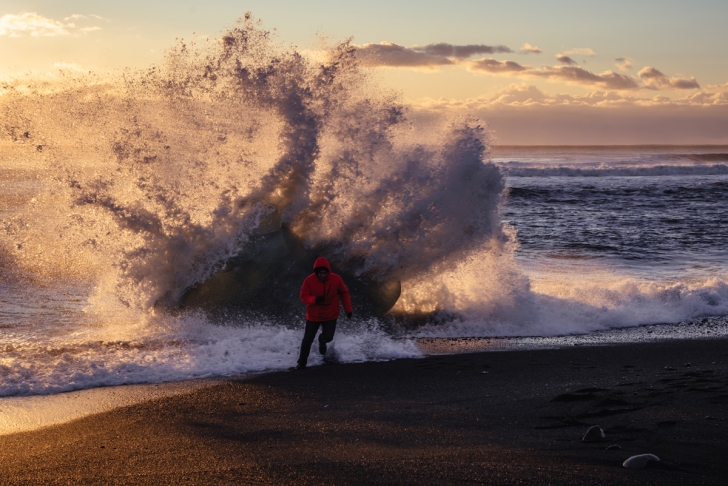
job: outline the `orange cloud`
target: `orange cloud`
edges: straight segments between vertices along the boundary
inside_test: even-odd
[[[669,77],[653,67],[646,67],[638,72],[638,76],[643,80],[647,89],[698,89],[701,88],[693,76],[691,79]]]
[[[480,71],[495,74],[506,74],[523,72],[532,69],[532,67],[520,65],[519,63],[512,61],[500,61],[490,58],[485,58],[483,59],[475,60],[468,63],[468,69],[472,71]]]
[[[492,58],[468,59],[476,54],[503,53],[513,53],[511,49],[502,45],[491,46],[482,44],[456,45],[445,43],[430,44],[425,46],[406,47],[390,42],[384,42],[377,44],[367,44],[355,47],[358,57],[364,66],[377,67],[383,66],[434,69],[449,65],[461,65],[470,71],[502,76],[509,76],[528,79],[543,79],[551,81],[610,90],[631,91],[642,89],[700,89],[699,83],[695,79],[669,77],[653,67],[646,67],[638,72],[638,79],[631,75],[618,73],[611,70],[597,73],[584,69],[570,54],[593,56],[597,54],[590,48],[575,48],[556,55],[557,60],[562,64],[553,67],[545,66],[537,68],[509,60],[499,60]],[[621,71],[628,71],[633,66],[630,58],[617,58],[617,68]],[[525,43],[520,52],[540,52],[540,49]]]
[[[440,66],[455,64],[459,60],[480,54],[509,53],[513,52],[509,47],[501,45],[492,46],[483,44],[459,45],[454,45],[446,43],[439,43],[423,46],[407,47],[386,41],[378,44],[366,44],[362,46],[355,46],[357,55],[363,64],[374,67],[380,66],[397,67],[413,67],[436,68]]]
[[[435,44],[431,44],[421,47],[410,48],[417,52],[422,52],[433,55],[463,59],[480,54],[509,53],[513,52],[509,47],[501,45],[494,46],[484,45],[454,45],[446,43],[439,43]]]
[[[579,64],[570,57],[563,54],[557,54],[556,57],[558,61],[564,64],[569,65],[574,65]]]
[[[640,97],[620,91],[598,90],[585,95],[547,94],[534,86],[523,83],[512,85],[494,94],[463,100],[430,100],[413,105],[412,116],[416,120],[447,113],[466,113],[478,116],[487,122],[499,144],[529,145],[550,144],[578,145],[591,144],[727,144],[728,136],[724,128],[728,123],[728,84],[707,87],[705,91],[674,100],[664,96]]]
[[[609,71],[600,74],[596,74],[577,66],[560,66],[536,68],[519,64],[513,61],[499,61],[489,58],[467,62],[467,68],[472,71],[501,75],[512,75],[527,78],[538,78],[567,83],[588,86],[600,86],[606,89],[619,90],[635,90],[640,88],[639,83],[632,77]]]
[[[728,83],[724,83],[726,84],[718,85],[707,85],[704,89],[709,92],[716,93],[728,93]]]
[[[43,36],[57,36],[70,34],[66,25],[58,21],[43,17],[33,12],[25,12],[17,15],[11,14],[3,15],[0,19],[0,36],[6,35],[12,37],[19,37],[23,35],[29,35],[34,37]]]
[[[632,59],[628,58],[621,57],[614,60],[618,63],[614,65],[621,71],[625,72],[631,70],[632,66]]]
[[[419,52],[403,46],[389,42],[383,42],[379,44],[366,44],[362,46],[356,46],[357,57],[361,60],[364,65],[375,67],[379,66],[402,67],[417,67],[436,68],[440,66],[453,64],[455,62],[444,56],[428,54],[424,52]]]
[[[591,50],[593,49],[586,47],[588,48],[575,48],[565,51],[564,54],[569,55],[581,55],[586,56],[593,57],[597,55],[595,51]]]
[[[682,98],[672,99],[664,96],[646,97],[640,97],[626,94],[620,91],[602,90],[594,91],[584,95],[556,94],[546,94],[535,86],[522,83],[511,85],[504,89],[490,95],[464,100],[453,100],[443,99],[421,103],[420,106],[433,109],[466,108],[470,110],[498,107],[564,106],[621,107],[631,106],[638,107],[663,106],[728,106],[728,84],[710,87],[712,92],[701,92]]]
[[[524,43],[522,47],[519,50],[520,53],[527,54],[533,53],[535,54],[539,54],[543,52],[540,48],[536,46],[532,46],[532,45],[528,43]]]
[[[33,37],[50,37],[70,35],[75,32],[89,33],[93,31],[100,30],[100,27],[93,26],[80,28],[73,23],[65,23],[44,17],[34,12],[23,12],[19,14],[6,14],[0,17],[0,36],[19,37],[26,35]],[[74,14],[63,20],[85,19],[88,17],[78,14]]]
[[[553,67],[545,67],[541,69],[528,71],[526,74],[531,77],[543,78],[551,80],[555,80],[571,84],[584,85],[590,86],[594,85],[613,90],[635,90],[641,88],[633,77],[616,73],[612,71],[607,71],[600,74],[596,74],[577,66],[555,66]]]

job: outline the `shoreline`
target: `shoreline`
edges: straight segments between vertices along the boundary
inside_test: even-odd
[[[151,384],[137,384],[99,387],[46,395],[14,396],[0,398],[0,436],[33,431],[47,427],[68,423],[81,418],[169,396],[187,393],[220,382],[218,378]]]
[[[292,367],[266,369],[237,375],[191,378],[174,381],[105,385],[57,393],[6,396],[0,397],[0,436],[14,433],[13,428],[20,433],[52,425],[59,425],[86,416],[186,392],[231,380],[246,380],[260,375],[290,372]],[[373,362],[385,362],[403,359],[420,359],[430,357],[479,353],[520,352],[565,349],[574,346],[592,347],[597,346],[632,345],[681,341],[728,339],[728,331],[718,333],[715,329],[716,322],[705,326],[697,323],[665,324],[648,324],[630,327],[599,330],[588,333],[547,336],[499,336],[477,337],[443,336],[414,336],[410,338],[421,351],[422,355],[397,358],[344,362],[336,364],[351,365]],[[36,412],[53,411],[51,416],[36,416]],[[309,368],[324,367],[324,363],[309,363]],[[11,423],[14,418],[20,419],[21,423]],[[312,357],[319,357],[312,347]],[[58,406],[61,410],[52,410]]]
[[[244,380],[265,374],[287,372],[288,368],[257,371],[239,375],[184,379],[179,381],[102,386],[59,393],[0,397],[0,436],[21,432],[37,430],[45,427],[67,423],[80,418],[165,397],[184,393],[230,380]],[[719,333],[715,329],[715,323],[711,322],[707,326],[695,323],[669,324],[650,324],[626,328],[610,329],[584,334],[552,336],[438,337],[411,337],[415,344],[422,352],[422,356],[393,359],[420,359],[428,357],[477,353],[520,352],[560,349],[575,346],[604,346],[718,338],[728,340],[728,332]],[[354,364],[391,361],[382,360],[345,362],[341,364]],[[314,364],[311,369],[322,365]]]
[[[728,339],[705,339],[427,356],[423,358],[314,367],[301,372],[272,372],[239,379],[227,379],[199,389],[111,410],[43,429],[0,436],[0,471],[8,483],[207,484],[243,483],[266,484],[422,484],[465,483],[530,484],[721,484],[728,471],[724,459],[728,449]],[[629,455],[653,453],[662,460],[654,467],[636,471],[620,467]],[[585,443],[580,439],[591,425],[600,425],[607,435],[605,442]],[[613,443],[622,449],[605,451]]]

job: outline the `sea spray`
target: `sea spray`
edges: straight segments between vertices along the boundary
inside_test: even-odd
[[[11,230],[5,240],[20,264],[46,274],[62,253],[69,261],[64,267],[78,268],[78,260],[90,260],[123,303],[147,309],[165,294],[175,300],[188,287],[206,279],[237,252],[265,217],[275,215],[312,249],[325,244],[346,258],[361,262],[355,272],[380,278],[415,279],[426,273],[454,266],[472,252],[507,241],[497,214],[505,182],[498,168],[487,162],[487,134],[483,123],[469,118],[451,124],[437,145],[425,143],[407,123],[403,106],[374,86],[360,68],[348,41],[330,48],[321,62],[309,60],[292,48],[281,46],[249,16],[218,39],[198,45],[181,42],[167,53],[165,64],[97,84],[84,77],[61,82],[60,87],[5,94],[6,135],[13,140],[17,156],[43,160],[50,194],[32,215],[34,222]]]
[[[500,170],[488,160],[488,131],[483,121],[466,117],[440,120],[436,138],[420,131],[407,120],[407,108],[361,69],[349,41],[333,46],[314,59],[278,42],[249,16],[217,39],[176,43],[159,66],[111,75],[60,73],[53,79],[19,79],[2,86],[2,161],[15,178],[31,184],[29,199],[21,196],[3,217],[0,244],[4,277],[3,301],[12,302],[26,328],[9,314],[1,318],[14,331],[6,335],[0,370],[0,395],[49,393],[105,385],[166,381],[286,368],[294,362],[300,338],[301,314],[284,319],[269,316],[237,317],[212,323],[203,312],[169,313],[153,305],[163,299],[174,302],[190,287],[211,277],[257,233],[284,223],[312,252],[322,248],[352,263],[356,276],[402,281],[404,303],[414,299],[421,308],[442,309],[450,306],[448,283],[436,275],[457,268],[475,254],[487,252],[491,268],[512,265],[511,237],[505,232],[498,216],[505,184]],[[412,342],[379,321],[357,319],[341,324],[335,348],[344,362],[421,355]],[[50,289],[53,299],[37,302],[40,288]],[[418,290],[424,280],[435,286],[428,296]],[[44,307],[51,307],[42,322],[36,318]]]

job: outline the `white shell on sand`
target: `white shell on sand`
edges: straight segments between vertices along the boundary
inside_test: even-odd
[[[595,442],[605,440],[606,436],[604,432],[600,426],[596,425],[589,428],[585,434],[582,439],[583,442]]]
[[[652,454],[644,454],[640,455],[636,455],[629,458],[623,462],[623,467],[633,469],[641,469],[647,466],[647,464],[651,461],[659,462],[660,460],[658,457]]]

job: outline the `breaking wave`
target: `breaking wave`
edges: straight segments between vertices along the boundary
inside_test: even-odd
[[[55,83],[6,84],[1,102],[9,158],[26,161],[48,189],[33,200],[31,210],[5,222],[4,249],[18,267],[38,275],[96,274],[97,295],[114,294],[123,305],[146,310],[161,298],[178,299],[185,289],[209,278],[256,233],[284,223],[309,249],[324,245],[345,259],[357,262],[356,275],[381,280],[409,280],[450,267],[475,251],[496,251],[508,243],[498,214],[504,185],[503,173],[488,160],[488,139],[484,124],[476,119],[442,120],[438,137],[425,139],[407,120],[405,107],[375,83],[359,68],[353,47],[347,42],[331,46],[315,60],[279,43],[249,16],[216,40],[198,44],[181,42],[169,51],[162,65],[107,80],[88,75]]]
[[[485,337],[516,336],[560,336],[648,325],[685,322],[706,316],[728,316],[728,281],[721,278],[712,278],[706,281],[666,283],[646,282],[631,278],[613,278],[607,282],[592,282],[574,275],[570,281],[533,286],[531,293],[522,297],[527,300],[525,309],[538,309],[538,315],[527,319],[516,319],[502,320],[497,314],[477,305],[463,313],[464,317],[444,324],[423,326],[413,334],[419,337],[458,337],[462,336]]]

